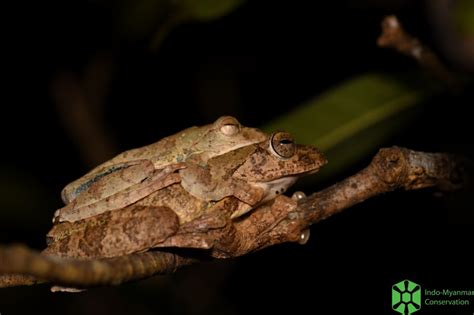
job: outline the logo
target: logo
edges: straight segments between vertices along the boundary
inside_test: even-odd
[[[417,311],[421,308],[421,286],[411,281],[407,280],[402,281],[392,286],[392,309],[404,315],[408,315],[413,313]]]

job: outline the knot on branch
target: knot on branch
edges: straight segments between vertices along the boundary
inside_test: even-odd
[[[464,169],[465,161],[452,155],[447,154],[419,152],[394,146],[395,147],[381,149],[378,154],[374,157],[372,164],[376,172],[376,176],[386,184],[390,189],[403,188],[408,190],[417,189],[435,186],[439,189],[445,191],[450,191],[458,189],[462,186],[467,179],[466,173]]]
[[[401,184],[405,182],[405,180],[409,173],[408,164],[409,166],[408,154],[407,149],[402,148],[394,146],[395,147],[380,149],[378,153],[374,158],[372,162],[373,168],[374,166],[376,176],[391,188],[394,189],[400,187]]]
[[[465,168],[467,161],[453,155],[436,153],[425,153],[408,150],[409,152],[409,170],[407,183],[402,186],[406,189],[417,189],[434,186],[443,191],[451,191],[459,189],[464,185],[468,178]]]

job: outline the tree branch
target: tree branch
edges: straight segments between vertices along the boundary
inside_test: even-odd
[[[304,242],[307,237],[309,226],[346,209],[371,197],[400,188],[410,190],[431,187],[435,187],[443,191],[449,191],[461,188],[466,180],[463,163],[459,158],[446,154],[420,152],[398,147],[393,147],[380,150],[368,167],[342,181],[298,201],[284,196],[278,196],[271,205],[267,205],[255,210],[244,220],[235,223],[236,235],[236,246],[232,247],[225,245],[222,249],[216,246],[216,250],[220,250],[232,256],[239,256],[258,249],[285,242]],[[220,257],[218,252],[213,256]]]
[[[422,42],[417,38],[412,36],[406,32],[400,22],[395,15],[391,15],[384,18],[382,22],[382,32],[377,41],[378,46],[386,48],[392,48],[404,55],[414,58],[418,63],[435,77],[445,83],[449,86],[453,87],[458,84],[456,77],[440,60],[434,52],[428,47],[422,44]]]
[[[13,273],[0,276],[0,287],[7,287],[25,285],[32,285],[44,282],[37,279],[33,276],[48,274],[47,281],[57,284],[70,285],[81,287],[89,287],[103,285],[115,285],[134,280],[146,278],[154,275],[174,273],[179,267],[192,263],[194,259],[181,256],[173,253],[152,251],[117,257],[90,261],[86,260],[62,258],[51,256],[43,255],[22,245],[14,245],[0,248],[0,272],[6,272]],[[22,275],[26,270],[29,275]]]
[[[205,236],[214,246],[209,251],[210,256],[217,258],[237,257],[270,246],[286,242],[296,242],[305,243],[309,236],[309,226],[373,196],[400,188],[408,190],[430,187],[435,187],[444,191],[448,191],[460,188],[466,179],[463,164],[459,159],[447,154],[417,152],[405,148],[394,147],[380,150],[368,167],[348,178],[323,190],[306,197],[299,192],[294,198],[279,196],[269,203],[259,207],[243,218],[237,221],[228,220],[226,225],[221,228],[208,231]],[[112,258],[93,260],[68,259],[43,255],[20,245],[0,247],[0,273],[17,273],[26,275],[5,275],[0,277],[0,286],[29,285],[37,283],[33,276],[58,284],[82,287],[116,284],[160,274],[172,273],[180,267],[201,260],[192,254],[185,255],[161,251],[153,251]],[[195,233],[188,237],[196,237]]]

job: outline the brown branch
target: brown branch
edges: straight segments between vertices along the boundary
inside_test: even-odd
[[[88,287],[104,285],[116,285],[126,282],[161,274],[169,274],[175,272],[178,268],[192,263],[195,259],[183,257],[177,254],[159,251],[151,251],[116,257],[91,261],[43,255],[22,245],[15,245],[0,248],[0,272],[10,274],[0,275],[0,287],[6,287],[38,284],[44,282],[33,276],[48,274],[48,282],[79,287]],[[28,271],[28,275],[23,275],[24,271]]]
[[[429,48],[421,43],[419,39],[412,36],[405,31],[397,17],[393,15],[384,18],[382,22],[382,33],[377,41],[378,46],[385,48],[392,48],[404,55],[414,58],[418,63],[435,77],[450,86],[457,84],[455,76],[440,60],[434,52]]]
[[[250,214],[246,219],[234,224],[236,230],[235,245],[226,250],[226,245],[221,247],[215,246],[218,258],[221,251],[232,256],[239,256],[258,249],[285,242],[304,242],[306,237],[309,226],[346,209],[371,197],[400,188],[410,190],[431,187],[435,187],[443,191],[450,191],[460,188],[466,180],[462,161],[452,155],[435,153],[425,153],[398,147],[394,147],[380,150],[368,167],[348,178],[323,190],[296,201],[284,196],[277,197],[272,204],[260,208]]]
[[[256,209],[239,221],[229,221],[224,227],[206,232],[205,237],[214,244],[209,254],[216,258],[237,257],[270,246],[286,242],[306,242],[309,235],[309,226],[373,196],[400,188],[408,190],[432,187],[445,191],[453,190],[461,187],[464,180],[463,164],[455,157],[445,154],[419,152],[397,147],[380,150],[368,167],[354,175],[330,187],[306,197],[296,194],[301,199],[279,196],[270,203]],[[58,284],[82,287],[121,283],[158,274],[172,273],[179,267],[199,260],[171,253],[154,251],[113,258],[94,260],[92,261],[47,257],[20,246],[0,247],[0,273],[22,273],[34,276],[48,275],[47,280]],[[34,284],[35,280],[30,277],[15,276],[14,281],[4,276],[0,281],[0,287],[5,286]]]

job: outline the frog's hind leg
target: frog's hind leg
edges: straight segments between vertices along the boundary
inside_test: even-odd
[[[132,181],[136,178],[146,176],[154,170],[153,163],[148,160],[137,160],[135,161],[119,163],[105,167],[100,170],[95,170],[100,167],[100,166],[87,174],[65,186],[61,192],[61,196],[64,203],[68,204],[82,195],[87,193],[92,185],[99,181],[103,181],[104,177],[107,181],[114,180],[120,180],[112,186],[125,185],[128,181]],[[121,176],[116,176],[118,174]]]
[[[73,222],[125,207],[147,196],[153,192],[178,182],[180,181],[179,173],[173,173],[183,165],[177,165],[158,170],[149,170],[144,171],[142,167],[138,169],[139,174],[129,174],[128,169],[126,173],[121,172],[112,174],[103,178],[96,182],[88,189],[87,194],[82,194],[74,201],[62,208],[56,211],[53,222],[61,222],[66,221]],[[115,184],[122,184],[126,175],[130,175],[132,179],[126,179],[127,183],[122,190],[113,189]],[[133,173],[134,168],[139,166],[131,166],[131,173]],[[102,186],[106,187],[101,191]],[[92,201],[88,200],[88,195]]]

